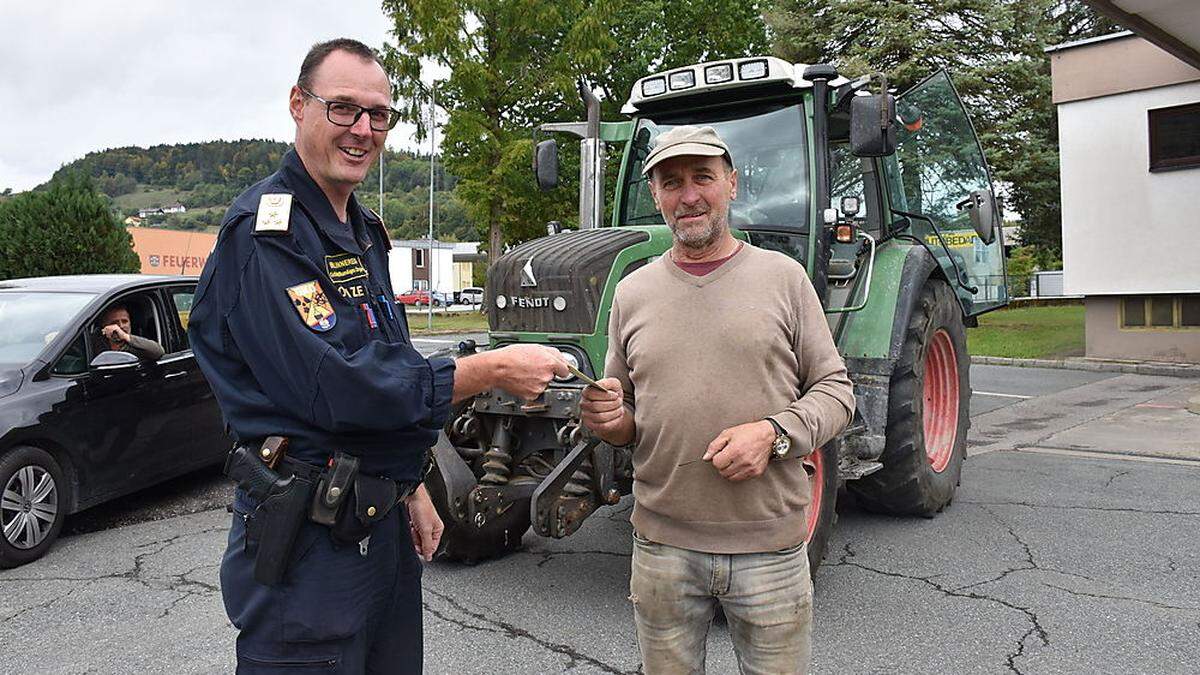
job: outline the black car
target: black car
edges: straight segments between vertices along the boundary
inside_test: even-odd
[[[0,568],[22,565],[43,555],[61,530],[65,516],[193,470],[220,462],[229,448],[219,409],[189,347],[186,326],[197,281],[195,277],[128,275],[84,275],[0,281],[0,490]],[[123,351],[108,351],[110,344],[102,335],[97,321],[119,304],[128,311],[131,334],[156,341],[166,353],[156,360]]]

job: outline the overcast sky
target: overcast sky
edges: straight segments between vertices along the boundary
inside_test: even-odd
[[[68,2],[33,0],[0,0],[0,189],[27,190],[49,179],[55,169],[92,151],[121,146],[248,138],[293,139],[295,129],[287,112],[287,95],[306,51],[313,43],[335,37],[353,37],[377,48],[390,34],[377,0],[300,0],[251,2],[224,0],[115,0]],[[413,147],[412,128],[401,125],[392,131],[387,144],[393,148]]]

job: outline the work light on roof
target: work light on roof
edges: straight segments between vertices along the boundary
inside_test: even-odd
[[[666,82],[664,78],[660,77],[656,77],[642,81],[642,95],[646,97],[663,94],[666,90]]]
[[[677,71],[670,74],[669,79],[669,85],[671,90],[678,90],[690,88],[695,86],[695,76],[694,71],[690,70]]]
[[[748,80],[761,79],[767,77],[768,73],[768,63],[764,60],[753,60],[740,63],[738,68],[740,80]]]
[[[705,80],[706,84],[719,84],[733,80],[733,66],[729,62],[710,66],[705,68]]]

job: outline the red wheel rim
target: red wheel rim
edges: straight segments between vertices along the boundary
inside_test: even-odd
[[[925,450],[934,472],[942,472],[948,465],[952,456],[956,439],[959,410],[959,380],[956,356],[951,338],[945,329],[938,329],[934,334],[925,356],[923,424]]]
[[[820,516],[824,480],[823,476],[825,469],[822,450],[818,447],[804,461],[805,469],[810,469],[809,474],[810,493],[811,497],[810,502],[807,507],[806,518],[807,533],[805,541],[810,542],[817,528]]]

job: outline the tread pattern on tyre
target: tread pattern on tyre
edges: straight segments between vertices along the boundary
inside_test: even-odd
[[[890,380],[885,449],[881,457],[883,469],[846,485],[861,505],[872,511],[901,515],[917,515],[931,517],[950,503],[959,482],[969,426],[969,360],[961,311],[954,293],[945,281],[930,278],[926,283],[906,328],[905,340]],[[953,344],[959,371],[959,417],[954,445],[949,463],[941,473],[933,472],[924,447],[923,408],[925,353],[932,335],[938,328],[947,330]]]

